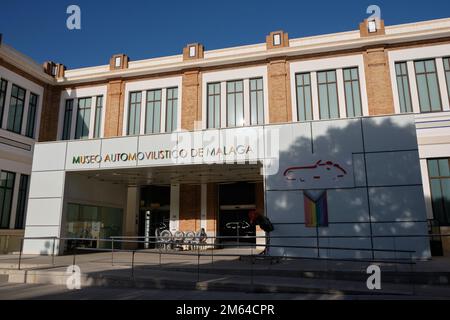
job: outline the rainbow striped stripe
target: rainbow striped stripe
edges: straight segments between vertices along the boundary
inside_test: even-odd
[[[315,199],[309,194],[306,192],[304,192],[304,201],[305,223],[306,227],[328,227],[328,214],[327,197],[327,193],[325,190],[320,196]]]

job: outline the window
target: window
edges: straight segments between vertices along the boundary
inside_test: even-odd
[[[28,119],[27,117],[26,136],[34,139],[35,135],[35,128],[36,116],[37,110],[38,96],[32,93],[31,92],[29,100]]]
[[[196,46],[190,46],[189,49],[189,57],[195,57],[196,55]]]
[[[8,83],[6,80],[2,79],[0,79],[0,127],[1,125],[3,120],[4,104],[5,106],[7,87]]]
[[[22,129],[22,123],[26,91],[23,89],[15,85],[12,86],[10,106],[9,110],[7,126],[7,130],[20,134]]]
[[[263,78],[258,78],[256,79],[250,79],[250,121],[251,125],[260,125],[264,124],[264,105],[263,82]]]
[[[63,127],[62,140],[70,140],[71,136],[71,128],[72,122],[73,106],[74,100],[72,99],[68,99],[65,103],[65,107],[64,118]]]
[[[402,62],[400,63],[396,63],[395,66],[396,76],[397,80],[398,94],[400,105],[400,112],[403,113],[413,112],[412,106],[408,73],[407,62]]]
[[[220,83],[212,83],[208,84],[207,93],[207,128],[219,128],[220,126]]]
[[[447,90],[449,98],[450,98],[450,58],[447,58],[443,59],[445,75],[447,87]],[[0,111],[1,109],[1,99],[0,101]]]
[[[418,91],[419,99],[419,103],[421,112],[430,112],[441,111],[441,99],[440,95],[437,75],[435,61],[433,60],[427,60],[423,61],[415,61],[415,68]]]
[[[227,82],[227,127],[233,127],[240,126],[244,125],[244,114],[243,91],[243,80],[233,81]]]
[[[450,158],[443,159],[432,159],[428,160],[428,169],[430,181],[433,212],[434,218],[438,220],[441,225],[449,226],[450,224]]]
[[[362,116],[362,111],[360,91],[358,68],[354,68],[343,69],[345,95],[346,105],[347,117],[358,117]]]
[[[281,34],[278,33],[273,35],[273,40],[274,46],[278,46],[281,45]]]
[[[311,84],[310,73],[304,73],[302,74],[297,74],[296,77],[297,102],[297,117],[298,121],[307,121],[313,119],[312,107]]]
[[[88,98],[82,98],[78,99],[78,104],[77,115],[76,126],[75,139],[85,139],[89,137],[89,133],[90,121],[91,110],[92,98],[90,97]]]
[[[140,132],[140,121],[141,105],[142,93],[140,92],[133,92],[131,93],[130,94],[130,101],[128,113],[128,130],[127,134],[130,135],[138,135]]]
[[[11,211],[12,205],[13,192],[15,180],[15,173],[4,171],[0,171],[0,229],[5,229],[9,228]]]
[[[28,195],[29,181],[29,176],[27,175],[23,175],[23,173],[20,177],[19,189],[17,207],[15,226],[15,229],[24,229],[25,217],[26,208]]]
[[[161,115],[161,104],[162,90],[153,90],[147,91],[146,111],[145,132],[147,134],[156,133],[160,133]]]
[[[319,99],[320,119],[326,119],[339,118],[339,109],[337,88],[336,75],[336,71],[328,71],[318,72],[317,75],[318,85]]]
[[[97,96],[96,101],[95,113],[94,130],[94,138],[99,138],[101,135],[102,112],[103,106],[103,96]]]
[[[177,129],[178,109],[178,88],[169,88],[167,89],[166,110],[166,132],[172,132],[176,130]]]

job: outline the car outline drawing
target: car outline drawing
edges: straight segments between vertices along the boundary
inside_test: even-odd
[[[347,171],[338,163],[334,163],[333,161],[327,161],[319,160],[315,163],[310,165],[289,167],[285,170],[283,174],[285,178],[289,181],[299,181],[303,183],[308,179],[303,175],[296,177],[297,172],[308,172],[321,169],[325,169],[325,173],[329,173],[334,169],[338,172],[332,178],[333,181],[343,178],[347,175]],[[321,180],[325,176],[318,171],[313,173],[312,178],[315,181]]]

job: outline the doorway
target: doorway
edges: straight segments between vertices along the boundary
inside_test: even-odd
[[[170,220],[170,186],[146,186],[141,189],[139,222],[139,236],[145,241],[138,246],[142,249],[154,248],[155,237],[156,231],[169,230]]]
[[[223,184],[219,185],[219,219],[218,224],[219,236],[224,238],[220,238],[219,242],[228,246],[243,244],[256,244],[256,227],[250,224],[249,213],[252,210],[256,209],[255,195],[256,191],[254,183],[239,182],[241,183]]]

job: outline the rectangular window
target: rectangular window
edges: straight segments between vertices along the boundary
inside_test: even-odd
[[[31,138],[35,138],[35,134],[36,116],[37,110],[38,96],[32,93],[30,95],[29,101],[29,105],[27,121],[26,132],[26,136]]]
[[[27,175],[23,175],[23,173],[20,177],[19,189],[17,207],[15,226],[15,229],[24,229],[25,227],[25,215],[27,203],[28,194],[29,182],[29,176]]]
[[[160,132],[161,116],[161,108],[162,90],[158,89],[159,90],[153,90],[147,91],[146,106],[146,111],[145,132],[147,134],[158,133]]]
[[[424,61],[415,61],[415,67],[416,77],[419,99],[419,103],[421,112],[432,112],[441,111],[442,107],[438,81],[436,69],[435,60],[426,60]]]
[[[77,115],[76,126],[75,139],[85,139],[89,137],[90,118],[91,114],[91,110],[92,98],[90,97],[88,98],[82,98],[78,99],[78,104]]]
[[[250,79],[250,121],[251,125],[260,125],[264,124],[264,100],[263,81],[262,77],[257,79]]]
[[[166,132],[172,132],[176,130],[177,129],[178,113],[178,88],[168,88],[167,90],[166,109]]]
[[[8,82],[4,79],[0,79],[0,126],[1,126],[3,119],[4,108],[6,99],[6,95]]]
[[[446,158],[444,159],[432,159],[428,160],[428,169],[430,181],[432,202],[433,214],[434,218],[438,220],[441,225],[448,226],[450,225],[450,158]]]
[[[102,112],[103,108],[103,96],[97,96],[96,99],[95,117],[94,126],[94,138],[99,138],[101,135]]]
[[[339,118],[339,108],[336,75],[336,70],[319,72],[318,71],[317,76],[319,97],[319,101],[320,119],[328,119]]]
[[[397,80],[398,94],[400,105],[400,113],[406,113],[413,112],[412,105],[409,82],[408,73],[407,63],[405,62],[395,63],[396,78]]]
[[[358,68],[354,68],[343,69],[345,95],[346,105],[347,117],[362,117],[362,109],[361,100],[359,79]]]
[[[227,82],[227,126],[229,127],[244,126],[244,113],[243,90],[243,80],[233,81]]]
[[[71,138],[71,126],[72,122],[73,106],[74,100],[72,99],[67,99],[65,103],[64,119],[63,126],[62,140],[70,140]]]
[[[140,92],[133,92],[131,93],[130,94],[130,100],[128,112],[128,121],[127,134],[130,135],[138,135],[140,132],[140,123],[141,105],[142,93]]]
[[[12,205],[13,192],[15,180],[15,173],[4,171],[0,171],[0,229],[7,229],[9,228]]]
[[[304,73],[302,74],[297,74],[296,77],[297,104],[297,117],[298,121],[308,121],[313,119],[312,105],[311,84],[310,73]]]
[[[221,93],[220,87],[220,83],[212,83],[208,84],[207,93],[207,128],[220,128],[220,108],[221,102],[220,91]]]
[[[7,126],[7,130],[20,134],[22,129],[23,111],[24,111],[25,97],[26,91],[23,89],[15,85],[12,86],[10,105]]]
[[[450,58],[445,58],[443,59],[444,67],[445,76],[446,80],[447,90],[449,98],[450,100]],[[0,107],[1,109],[1,105],[0,103]]]

